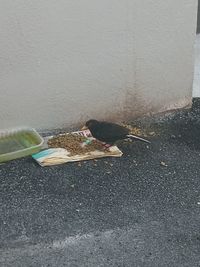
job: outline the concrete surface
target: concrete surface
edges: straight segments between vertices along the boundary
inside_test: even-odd
[[[52,0],[35,1],[31,0],[7,0],[0,2],[0,26],[0,116],[1,128],[25,125],[43,129],[67,126],[84,121],[89,118],[94,117],[103,119],[124,120],[146,113],[153,112],[185,106],[191,103],[193,72],[193,55],[196,26],[197,0],[190,1],[186,0],[148,0],[126,0],[122,1],[110,0],[86,0],[76,1],[62,0],[58,1]]]
[[[197,33],[200,33],[200,0],[198,0],[198,8],[197,21]]]
[[[195,46],[195,68],[194,73],[193,90],[193,97],[200,97],[200,35],[199,33],[196,37]]]
[[[41,168],[30,158],[14,161],[0,166],[0,266],[5,267],[37,267],[88,266],[95,267],[100,266],[161,267],[195,267],[200,266],[200,184],[199,180],[200,174],[200,101],[195,101],[192,111],[186,112],[180,112],[166,116],[134,122],[150,132],[154,131],[156,135],[151,137],[152,144],[148,146],[141,143],[121,143],[120,147],[124,153],[123,157],[116,159],[106,159],[84,162],[80,167],[76,164],[66,164],[54,167]]]

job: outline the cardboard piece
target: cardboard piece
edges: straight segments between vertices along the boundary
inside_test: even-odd
[[[87,152],[84,154],[78,155],[70,155],[70,152],[65,149],[61,148],[48,148],[48,144],[47,143],[49,139],[53,137],[54,136],[49,136],[43,139],[45,140],[44,146],[44,150],[36,154],[32,155],[33,159],[42,167],[56,165],[71,162],[75,162],[79,161],[90,160],[98,158],[109,157],[121,157],[123,153],[121,152],[117,146],[112,146],[107,149],[107,150],[103,151],[97,150],[91,152]],[[90,131],[89,130],[86,130],[82,131],[72,132],[72,134],[84,136],[88,138],[89,139],[94,139],[91,135]]]

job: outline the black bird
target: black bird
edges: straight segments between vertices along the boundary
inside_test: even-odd
[[[117,124],[108,122],[93,120],[88,120],[85,125],[90,131],[93,137],[100,141],[113,145],[116,141],[130,138],[134,140],[137,140],[142,141],[147,143],[151,143],[149,141],[142,138],[138,136],[130,134],[130,130],[124,127]]]

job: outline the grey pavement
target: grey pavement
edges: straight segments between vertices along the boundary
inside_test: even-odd
[[[0,165],[0,266],[4,267],[77,266],[110,266],[163,267],[167,266],[176,267],[193,267],[200,266],[200,115],[199,100],[195,100],[192,110],[152,118],[134,122],[149,131],[153,131],[157,134],[151,137],[151,145],[137,142],[133,143],[127,143],[123,142],[119,145],[124,154],[122,158],[113,158],[84,162],[80,166],[76,163],[44,168],[40,167],[29,157]]]

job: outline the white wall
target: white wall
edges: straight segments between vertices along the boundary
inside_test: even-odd
[[[90,118],[121,120],[130,118],[150,112],[156,112],[176,107],[181,107],[191,103],[193,72],[193,47],[195,35],[197,0],[177,0],[83,0],[0,0],[0,128],[22,125],[28,125],[38,128],[47,128],[67,126],[73,123],[78,123]]]
[[[200,97],[200,35],[199,33],[196,37],[195,46],[195,64],[194,73],[193,90],[193,97]]]

